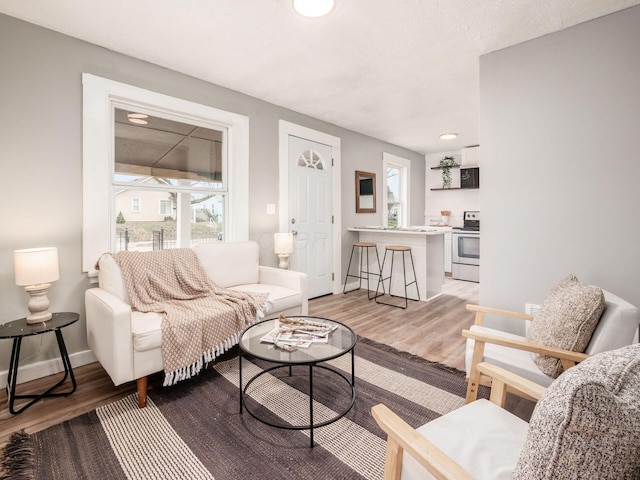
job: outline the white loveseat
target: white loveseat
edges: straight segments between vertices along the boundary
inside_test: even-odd
[[[132,311],[120,268],[111,255],[103,255],[99,262],[99,287],[87,289],[85,297],[88,345],[116,386],[136,379],[140,407],[146,405],[147,376],[163,370],[161,323],[163,314]],[[268,293],[271,306],[265,318],[277,317],[281,311],[288,315],[308,315],[308,291],[306,274],[259,265],[259,247],[254,241],[231,243],[201,244],[194,247],[194,251],[211,280],[221,286],[235,290],[249,292]]]

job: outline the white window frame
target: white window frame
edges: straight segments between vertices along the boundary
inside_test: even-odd
[[[159,206],[158,215],[162,217],[171,216],[173,215],[172,201],[169,199],[159,199]],[[169,213],[164,213],[163,210],[162,205],[163,207],[163,202],[167,202],[169,205]]]
[[[400,182],[400,191],[401,215],[398,221],[398,227],[408,227],[410,217],[410,176],[411,160],[388,153],[383,152],[383,187],[382,191],[383,203],[383,225],[387,227],[388,223],[387,172],[388,167],[394,167],[399,169],[401,177]]]
[[[228,133],[226,181],[229,189],[226,197],[224,217],[227,221],[226,241],[248,241],[249,225],[249,187],[246,173],[249,169],[249,120],[247,116],[233,113],[96,76],[84,72],[82,76],[83,90],[83,249],[82,268],[94,280],[97,276],[94,266],[101,253],[115,250],[115,219],[112,182],[114,155],[114,109],[116,105],[160,113],[163,117],[202,126],[213,125],[226,128]]]
[[[137,197],[132,197],[131,200],[131,213],[139,213],[142,211],[141,202],[141,198]]]

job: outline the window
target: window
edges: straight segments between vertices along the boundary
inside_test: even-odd
[[[227,192],[225,180],[227,151],[226,144],[227,128],[211,126],[207,128],[164,118],[143,110],[131,111],[119,108],[117,104],[114,113],[114,169],[112,183],[116,213],[122,210],[121,203],[131,195],[132,211],[139,214],[124,220],[115,217],[116,250],[146,250],[185,247],[204,242],[218,242],[224,239],[224,215]]]
[[[388,227],[392,228],[397,227],[409,227],[409,189],[410,167],[410,160],[387,153],[383,153],[383,169],[384,173],[383,198],[383,224]]]
[[[159,202],[159,215],[163,217],[173,216],[173,202],[169,199],[160,199]]]
[[[189,246],[198,241],[242,241],[248,239],[248,117],[240,115],[83,73],[83,270],[95,278],[94,264],[102,253],[127,248],[154,249],[153,239],[164,238],[164,248]],[[139,209],[136,214],[127,213],[135,208]],[[139,199],[135,207],[132,197]]]

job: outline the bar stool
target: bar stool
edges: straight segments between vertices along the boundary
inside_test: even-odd
[[[412,250],[410,246],[394,245],[389,245],[385,247],[385,254],[383,260],[382,268],[381,272],[383,272],[386,264],[387,252],[391,252],[391,264],[388,277],[384,278],[380,276],[378,284],[374,298],[377,303],[405,309],[408,307],[408,299],[419,301],[420,299],[416,273],[412,255]],[[392,279],[395,253],[398,252],[402,254],[402,258],[404,279],[404,296],[398,295],[393,295],[391,292]],[[384,281],[389,279],[389,295],[392,297],[399,297],[405,299],[405,306],[396,305],[378,300],[378,297],[384,295]],[[406,266],[405,257],[408,252],[414,276],[414,281],[407,283]],[[418,299],[408,298],[407,287],[415,283]],[[383,293],[378,296],[379,286],[382,282]]]
[[[367,280],[368,300],[375,299],[370,295],[371,290],[369,287],[369,279],[370,275],[378,276],[379,280],[381,278],[382,274],[376,243],[366,242],[354,242],[353,244],[344,284],[343,293],[345,294],[362,288],[362,280]],[[350,274],[350,268],[353,256],[356,248],[359,248],[360,260],[360,269],[357,276]],[[369,271],[370,262],[369,261],[369,251],[370,247],[374,249],[376,257],[378,273]],[[359,279],[359,287],[347,291],[346,289],[348,280],[351,277]],[[363,263],[365,254],[366,252],[366,271]],[[384,292],[384,284],[383,286],[383,294]]]

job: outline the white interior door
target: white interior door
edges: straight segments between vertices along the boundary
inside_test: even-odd
[[[308,274],[309,297],[311,298],[332,293],[332,147],[305,139],[290,135],[289,140],[288,179],[288,193],[289,231],[294,232],[295,248],[290,260],[290,269]]]

